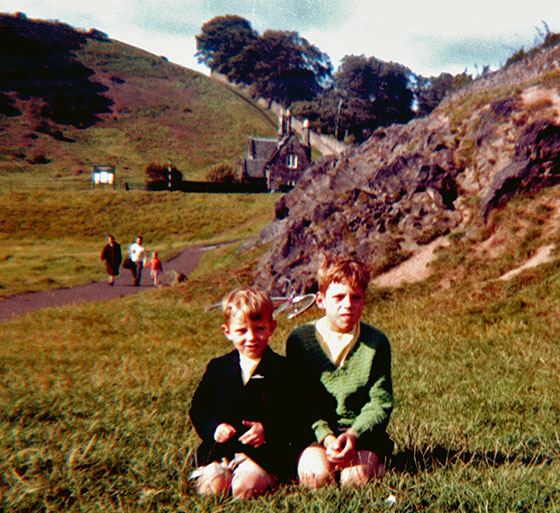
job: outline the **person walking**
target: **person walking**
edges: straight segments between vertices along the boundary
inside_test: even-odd
[[[134,285],[138,287],[140,284],[142,276],[142,271],[145,264],[146,257],[145,248],[142,246],[143,240],[142,236],[138,236],[133,244],[129,248],[129,254],[131,262],[131,269],[130,269],[134,279]]]
[[[151,259],[148,265],[153,282],[154,287],[159,285],[159,275],[163,272],[163,268],[161,260],[159,259],[158,252],[154,251]]]
[[[107,243],[104,247],[101,254],[101,261],[105,262],[107,272],[109,276],[108,286],[113,286],[115,281],[115,276],[119,276],[120,267],[122,260],[122,255],[121,246],[116,241],[113,235],[109,234],[107,237]]]

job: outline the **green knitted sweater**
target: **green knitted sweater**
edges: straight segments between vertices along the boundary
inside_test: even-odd
[[[329,434],[336,434],[339,429],[351,429],[359,438],[368,434],[385,432],[393,407],[390,345],[386,336],[380,331],[364,322],[360,323],[360,335],[358,340],[341,367],[334,366],[317,341],[315,321],[296,328],[288,337],[286,355],[294,373],[294,379],[299,380],[301,393],[306,399],[306,408],[314,411],[311,427],[319,443]],[[329,400],[331,411],[317,405],[318,401],[307,392],[311,390],[323,395],[325,391],[335,401]]]

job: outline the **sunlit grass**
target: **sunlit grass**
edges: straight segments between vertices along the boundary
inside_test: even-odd
[[[557,335],[560,329],[560,274],[553,264],[533,271],[533,279],[512,289],[505,283],[496,284],[491,291],[503,299],[473,294],[468,284],[450,291],[412,286],[396,291],[371,290],[363,318],[388,333],[392,346],[396,407],[388,430],[396,443],[395,455],[384,481],[356,491],[333,488],[311,493],[292,484],[260,499],[244,503],[198,497],[187,478],[198,441],[186,417],[191,396],[208,360],[231,349],[221,332],[219,311],[205,312],[205,307],[225,291],[244,280],[259,253],[239,253],[239,243],[207,251],[200,266],[186,284],[105,303],[41,311],[2,324],[4,337],[0,345],[0,458],[2,499],[10,511],[217,511],[349,512],[354,511],[560,511],[559,442],[560,352]],[[270,345],[283,354],[285,337],[295,325],[319,315],[314,308],[298,319],[281,321]],[[391,493],[397,500],[393,507],[384,501]]]
[[[75,191],[2,191],[0,196],[3,206],[0,218],[0,297],[27,291],[63,287],[104,279],[104,268],[99,259],[107,233],[113,233],[125,251],[139,233],[143,235],[147,251],[157,250],[164,260],[174,256],[187,246],[210,244],[229,241],[244,240],[254,235],[273,218],[274,204],[280,196],[272,194],[186,194],[178,192],[151,193],[136,191],[86,190]]]
[[[198,440],[187,418],[191,396],[209,359],[232,349],[220,330],[221,312],[204,310],[230,289],[249,282],[264,248],[243,251],[243,243],[271,219],[275,198],[271,195],[200,195],[84,192],[72,195],[51,194],[9,197],[6,213],[30,211],[36,219],[23,219],[19,233],[9,217],[3,217],[2,245],[0,269],[37,268],[48,276],[67,276],[65,254],[75,252],[78,261],[91,259],[93,273],[105,274],[97,259],[107,226],[99,226],[106,211],[114,213],[115,232],[133,236],[131,216],[141,224],[159,214],[167,230],[144,229],[150,243],[169,254],[188,244],[235,241],[206,251],[196,271],[183,284],[102,303],[43,310],[1,323],[0,352],[0,508],[6,511],[127,511],[150,512],[202,511],[328,513],[364,511],[493,512],[560,512],[560,345],[560,260],[527,271],[508,282],[497,280],[501,273],[521,264],[537,245],[559,239],[547,222],[549,196],[539,196],[534,207],[521,200],[502,212],[495,230],[509,222],[518,227],[493,258],[478,259],[469,244],[484,241],[495,232],[455,234],[450,247],[441,251],[435,274],[427,280],[395,290],[370,288],[362,319],[386,332],[392,345],[395,409],[388,429],[397,446],[384,480],[359,490],[327,489],[312,493],[292,484],[249,503],[197,496],[188,477]],[[315,307],[298,318],[280,321],[270,345],[282,355],[287,334],[297,325],[320,315]],[[57,218],[60,202],[77,227],[77,234]],[[531,241],[524,251],[518,251],[514,241]],[[394,506],[385,501],[392,494]]]

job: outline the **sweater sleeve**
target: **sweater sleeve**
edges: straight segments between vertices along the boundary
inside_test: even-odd
[[[379,342],[372,366],[371,377],[370,381],[371,385],[368,392],[368,400],[365,402],[350,428],[359,437],[366,432],[379,428],[385,430],[387,426],[393,407],[393,396],[391,372],[391,359],[390,346],[387,338],[383,335]]]

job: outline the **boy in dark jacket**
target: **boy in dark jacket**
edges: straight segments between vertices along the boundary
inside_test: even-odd
[[[248,498],[262,494],[279,480],[285,480],[295,473],[295,454],[290,444],[288,413],[290,408],[286,384],[288,377],[285,358],[272,351],[268,346],[269,339],[277,326],[273,318],[273,305],[268,295],[258,287],[248,287],[234,290],[223,300],[224,322],[222,328],[225,335],[233,344],[235,349],[230,353],[210,361],[194,395],[189,417],[203,442],[197,452],[198,465],[203,465],[196,472],[198,493],[219,494],[231,491],[235,498]]]

